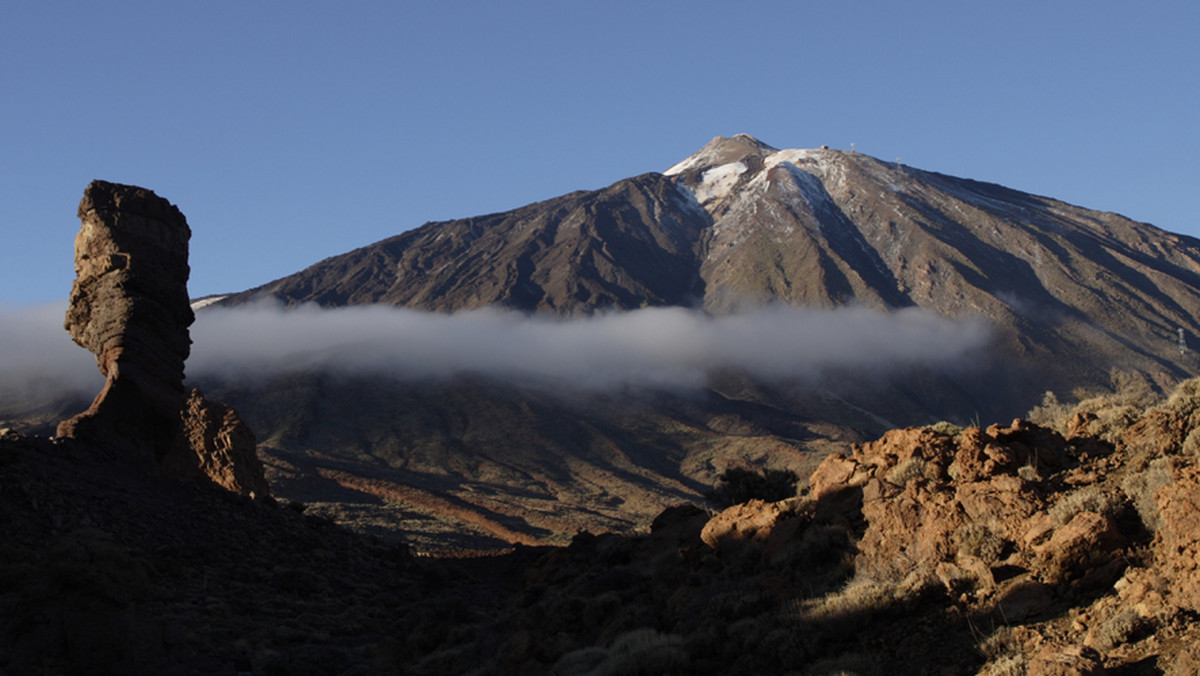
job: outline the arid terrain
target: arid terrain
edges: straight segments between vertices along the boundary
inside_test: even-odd
[[[404,548],[346,531],[293,505],[263,503],[215,487],[161,477],[82,443],[4,435],[0,443],[0,519],[7,535],[1,552],[3,667],[8,673],[224,673],[244,651],[258,674],[474,673],[1119,674],[1192,674],[1200,667],[1200,535],[1195,527],[1200,471],[1196,434],[1200,383],[1189,380],[1165,398],[1136,387],[1035,413],[1048,428],[1025,422],[964,430],[951,425],[896,430],[824,462],[792,498],[772,503],[750,501],[715,513],[686,504],[664,511],[640,537],[579,533],[566,548],[518,546],[505,555],[460,559],[415,558]]]
[[[84,193],[66,331],[94,356],[104,383],[92,401],[5,402],[0,450],[0,674],[852,674],[1128,675],[1200,673],[1200,380],[1192,377],[1200,298],[1200,243],[1117,216],[837,151],[778,151],[745,135],[715,141],[671,169],[501,214],[425,226],[243,294],[193,304],[186,294],[189,224],[176,207],[147,189],[95,180]],[[607,354],[601,365],[636,364],[626,378],[594,387],[501,369],[483,359],[438,375],[399,373],[363,327],[393,327],[397,316],[426,327],[466,318],[541,346],[533,361],[581,380],[598,376],[569,362],[593,355],[559,349],[573,341]],[[208,318],[252,322],[310,317],[351,333],[313,353],[285,352],[298,330],[231,339],[267,345],[248,368],[192,342]],[[688,333],[736,337],[738,350],[671,363]],[[649,335],[678,341],[647,353],[678,366],[669,387],[643,378],[650,362],[628,362]],[[435,333],[454,352],[486,343]],[[655,331],[616,334],[612,318]],[[620,350],[592,341],[592,333],[621,336]],[[537,343],[567,327],[571,341]],[[813,366],[802,374],[778,355]]]

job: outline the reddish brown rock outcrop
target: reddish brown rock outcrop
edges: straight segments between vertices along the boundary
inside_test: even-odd
[[[95,181],[87,187],[78,212],[83,225],[75,240],[75,281],[64,325],[77,343],[93,352],[106,383],[88,410],[59,424],[58,436],[78,439],[134,462],[182,479],[206,478],[234,492],[270,499],[253,434],[229,406],[206,400],[200,392],[183,388],[184,364],[190,352],[189,326],[194,319],[187,290],[189,225],[176,207],[146,188]]]
[[[1193,466],[1175,468],[1172,481],[1157,490],[1155,496],[1163,526],[1158,530],[1155,549],[1160,569],[1173,580],[1172,588],[1176,604],[1200,612],[1200,524],[1200,468]]]
[[[1042,577],[1055,578],[1095,552],[1112,553],[1124,543],[1107,516],[1089,514],[1069,523],[1041,522],[1032,517],[1047,504],[1039,479],[1063,468],[1067,462],[1067,444],[1059,435],[1020,420],[1007,427],[969,428],[951,436],[926,427],[894,430],[875,442],[855,446],[850,456],[830,456],[813,474],[810,493],[821,501],[853,487],[862,490],[861,515],[866,527],[859,543],[855,570],[874,579],[899,581],[914,572],[937,577],[948,589],[973,588],[986,591],[994,586],[991,568],[1003,564],[1034,570]]]
[[[166,200],[143,188],[95,181],[88,186],[77,212],[83,224],[75,240],[75,280],[64,325],[76,343],[93,352],[107,382],[88,410],[60,424],[57,435],[86,440],[151,466],[173,448],[184,398],[184,363],[191,349],[188,328],[194,319],[187,292],[189,227],[182,213]]]
[[[1107,673],[1103,666],[1103,660],[1097,651],[1088,647],[1075,645],[1069,646],[1048,645],[1036,654],[1031,661],[1026,672],[1028,676],[1102,676]]]
[[[164,459],[163,471],[174,476],[206,476],[215,483],[233,492],[254,497],[268,497],[269,491],[262,465],[256,453],[256,439],[254,433],[240,418],[234,409],[224,404],[207,399],[198,389],[190,388],[182,415],[181,435],[177,450]]]
[[[787,500],[779,502],[765,502],[761,500],[752,500],[746,503],[734,505],[724,510],[708,521],[701,532],[701,540],[715,551],[735,549],[749,542],[765,543],[769,538],[777,522],[793,513],[796,500]]]

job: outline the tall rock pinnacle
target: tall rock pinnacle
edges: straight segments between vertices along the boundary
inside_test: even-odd
[[[235,492],[269,500],[269,490],[256,450],[255,436],[232,408],[206,399],[198,390],[183,387],[184,365],[190,351],[189,327],[194,320],[187,290],[189,228],[184,215],[174,206],[145,188],[95,181],[86,188],[78,213],[83,225],[75,240],[75,279],[64,326],[76,342],[94,353],[106,384],[88,409],[58,425],[57,436],[78,439],[174,478],[210,481]]]
[[[88,410],[60,424],[58,436],[81,438],[115,448],[139,461],[155,463],[168,453],[177,436],[185,394],[183,386],[184,364],[191,350],[188,328],[194,319],[187,292],[189,227],[183,214],[168,201],[143,188],[94,180],[86,189],[78,211],[82,226],[75,240],[75,279],[64,326],[77,343],[94,353],[106,384]]]

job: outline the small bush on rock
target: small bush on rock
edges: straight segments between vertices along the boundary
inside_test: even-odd
[[[744,503],[755,499],[771,502],[775,502],[796,496],[798,477],[794,471],[785,470],[764,469],[761,474],[747,469],[739,468],[729,468],[717,477],[722,483],[705,495],[710,501],[722,508]]]

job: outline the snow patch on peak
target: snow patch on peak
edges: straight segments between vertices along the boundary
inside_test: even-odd
[[[775,152],[768,156],[764,160],[764,167],[771,168],[786,163],[797,165],[807,162],[820,162],[823,152],[819,150],[805,149],[788,149]]]
[[[683,206],[688,209],[700,213],[706,213],[695,193],[692,189],[681,183],[674,183],[677,190],[677,198],[681,201]]]
[[[703,205],[726,197],[737,183],[740,176],[749,169],[745,163],[739,161],[710,168],[702,174],[701,181],[691,189],[699,203]]]
[[[224,295],[213,295],[191,300],[190,305],[193,311],[199,310],[214,304],[228,297],[228,293]]]
[[[764,158],[764,168],[769,169],[784,165],[790,170],[799,169],[823,183],[829,191],[835,191],[843,187],[846,181],[847,155],[839,150],[820,149],[798,149],[782,150]]]
[[[795,187],[798,191],[798,195],[806,204],[812,213],[817,216],[819,211],[832,212],[837,208],[822,182],[817,176],[800,168],[794,164],[789,163],[787,168],[794,182]],[[818,217],[818,226],[820,222]]]
[[[663,175],[677,175],[693,169],[701,169],[728,164],[742,160],[749,156],[764,156],[778,150],[747,134],[741,133],[729,138],[717,136],[697,152],[666,170]]]

